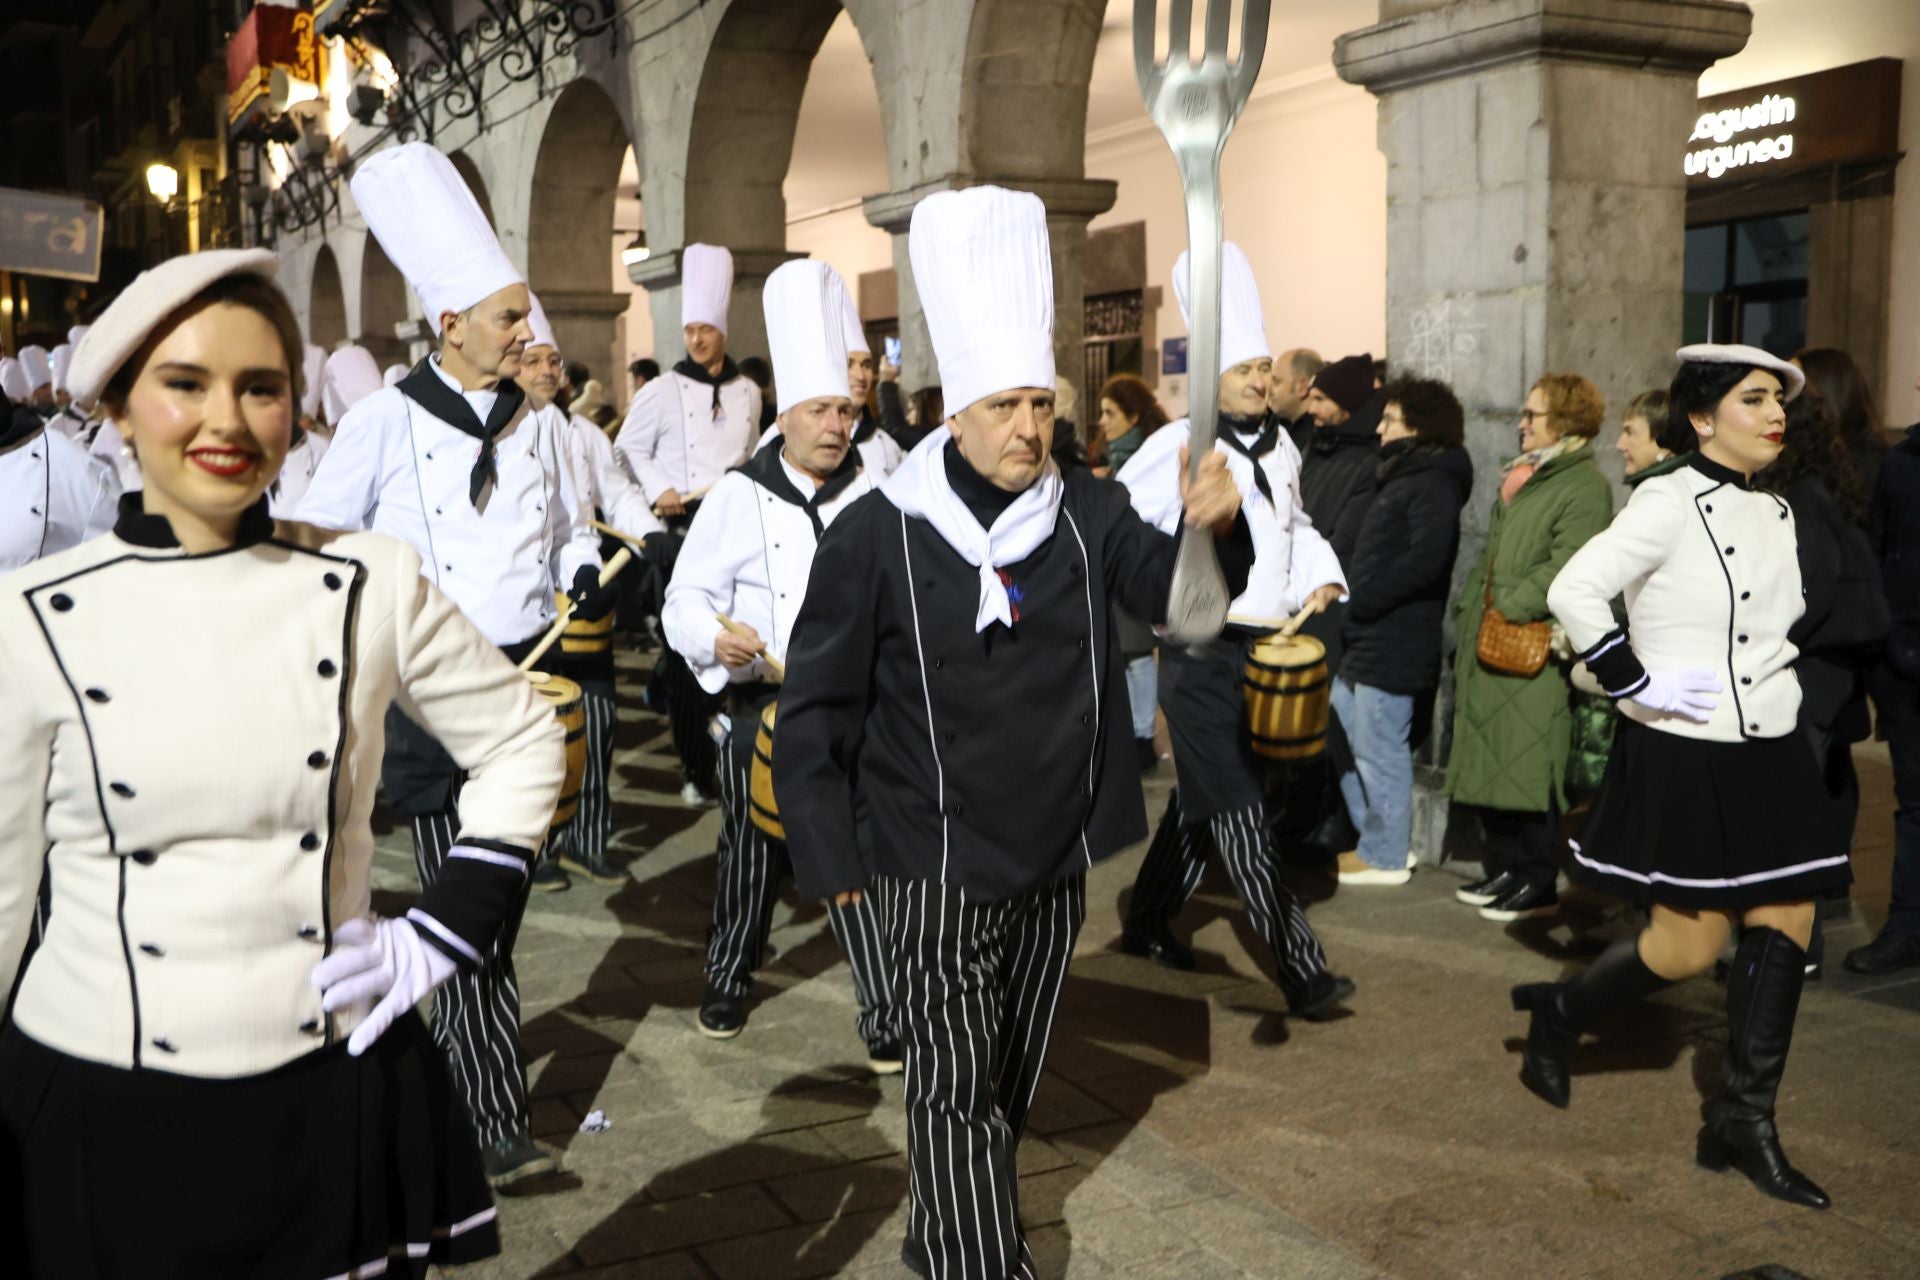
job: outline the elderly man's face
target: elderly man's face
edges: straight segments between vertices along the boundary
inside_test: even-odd
[[[1045,467],[1053,442],[1055,393],[1051,389],[1019,388],[989,395],[964,409],[949,421],[949,428],[958,441],[961,454],[978,473],[999,488],[1009,492],[1022,492],[1039,479]]]

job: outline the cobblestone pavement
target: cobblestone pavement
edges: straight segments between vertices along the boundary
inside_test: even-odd
[[[1578,1060],[1573,1109],[1555,1113],[1517,1082],[1520,1018],[1507,1009],[1507,986],[1567,973],[1618,926],[1595,900],[1571,901],[1568,921],[1501,928],[1451,900],[1465,867],[1424,868],[1405,889],[1333,889],[1324,873],[1305,868],[1297,879],[1334,964],[1360,984],[1350,1017],[1317,1026],[1287,1022],[1225,880],[1211,876],[1182,919],[1201,958],[1197,973],[1176,974],[1112,950],[1139,849],[1105,863],[1090,876],[1089,910],[1021,1160],[1021,1209],[1045,1280],[1273,1278],[1280,1280],[1711,1280],[1777,1264],[1769,1280],[1909,1280],[1920,1275],[1920,1110],[1912,1089],[1920,1042],[1920,971],[1871,982],[1840,971],[1837,959],[1883,917],[1891,838],[1890,777],[1882,750],[1860,752],[1864,796],[1854,914],[1829,924],[1829,978],[1809,986],[1779,1111],[1790,1153],[1835,1196],[1823,1215],[1768,1201],[1737,1177],[1696,1170],[1690,1156],[1700,1099],[1716,1080],[1725,1034],[1721,987],[1703,977],[1659,997],[1647,1016],[1608,1023]],[[616,852],[632,859],[630,882],[611,891],[585,883],[532,901],[517,950],[538,1137],[564,1150],[567,1175],[535,1193],[502,1199],[503,1257],[459,1272],[460,1280],[560,1276],[722,1280],[896,1276],[906,1208],[900,1083],[866,1071],[846,971],[818,906],[788,898],[776,915],[770,958],[744,1035],[716,1043],[694,1031],[719,816],[682,806],[663,721],[633,708],[620,715]],[[383,834],[377,883],[395,893],[414,885],[406,834]],[[1172,769],[1165,762],[1148,785],[1148,811],[1157,816]],[[577,1131],[593,1108],[613,1123],[603,1134]]]

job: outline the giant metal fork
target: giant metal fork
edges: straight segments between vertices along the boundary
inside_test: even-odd
[[[1214,448],[1217,426],[1223,228],[1219,171],[1226,141],[1247,101],[1263,60],[1271,0],[1243,0],[1239,60],[1229,62],[1230,0],[1208,0],[1203,57],[1196,63],[1190,55],[1192,0],[1170,0],[1169,54],[1164,62],[1154,59],[1159,0],[1134,0],[1134,46],[1136,70],[1148,111],[1174,152],[1185,195],[1189,241],[1191,332],[1189,356],[1191,433],[1188,479],[1196,477],[1200,463]],[[1174,641],[1190,646],[1211,641],[1224,627],[1230,601],[1211,537],[1184,537],[1181,541],[1168,607],[1168,629]]]

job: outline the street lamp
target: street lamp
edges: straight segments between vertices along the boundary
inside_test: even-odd
[[[171,166],[157,161],[146,168],[145,175],[148,188],[155,199],[164,205],[170,204],[178,192],[178,172]]]

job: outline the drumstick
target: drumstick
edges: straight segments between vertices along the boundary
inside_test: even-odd
[[[759,655],[760,659],[777,681],[784,681],[785,665],[778,659],[765,652],[763,647]],[[725,630],[738,637],[746,638],[750,631],[723,613],[716,613],[716,618]]]
[[[574,600],[568,597],[551,627],[536,646],[519,665],[519,671],[527,672],[562,635],[570,621],[575,608]],[[630,550],[622,547],[608,560],[599,575],[598,584],[604,588],[630,561],[632,557]]]
[[[701,500],[704,496],[714,486],[710,484],[700,489],[681,496],[680,501],[683,508],[687,505]],[[656,514],[660,514],[660,509],[656,503],[653,509]]]
[[[637,547],[643,545],[643,538],[622,531],[597,520],[589,520],[590,527]]]
[[[1278,634],[1285,637],[1292,637],[1310,616],[1317,612],[1316,606],[1311,603],[1305,606],[1282,627]]]

